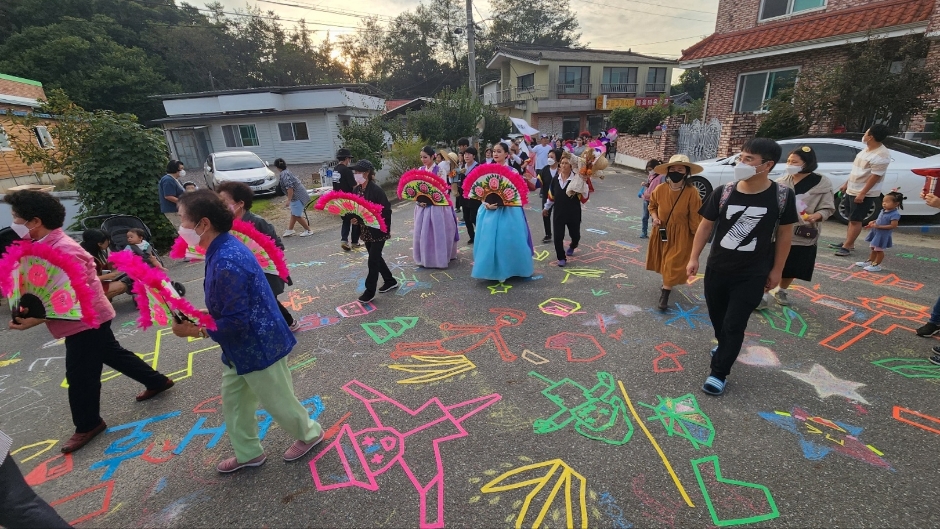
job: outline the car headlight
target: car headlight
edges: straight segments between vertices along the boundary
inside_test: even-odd
[[[268,170],[267,173],[267,177],[266,175],[267,180],[274,180],[275,176],[275,175],[272,171]]]

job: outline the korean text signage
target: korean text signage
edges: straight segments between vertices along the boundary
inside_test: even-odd
[[[618,108],[632,107],[634,106],[646,108],[656,106],[659,102],[659,97],[627,98],[609,98],[606,96],[600,96],[596,98],[596,109],[601,110],[612,110]]]

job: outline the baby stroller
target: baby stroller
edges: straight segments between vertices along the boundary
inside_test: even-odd
[[[121,251],[128,248],[127,235],[128,230],[135,228],[143,230],[145,234],[145,240],[150,241],[153,235],[147,226],[140,218],[130,215],[114,215],[110,214],[87,217],[81,221],[83,229],[93,228],[100,222],[100,229],[108,234],[111,242],[110,247],[111,251]],[[185,296],[186,290],[183,284],[172,280],[171,284],[180,296]],[[132,251],[146,260],[150,257],[135,246],[129,246]],[[130,279],[126,278],[121,280],[127,284],[128,292],[132,292],[133,283]],[[162,259],[157,255],[157,260],[163,265]]]

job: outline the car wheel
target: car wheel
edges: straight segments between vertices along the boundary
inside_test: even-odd
[[[688,183],[692,186],[698,190],[701,200],[704,202],[706,198],[710,195],[713,189],[711,185],[705,178],[698,176],[694,176],[688,179]]]
[[[835,199],[836,203],[836,211],[833,216],[837,221],[845,225],[848,225],[848,213],[847,204],[844,199],[845,195],[840,198],[838,197]],[[879,196],[876,200],[867,213],[866,217],[862,222],[863,225],[867,225],[871,221],[876,220],[881,210],[881,205],[883,196]]]

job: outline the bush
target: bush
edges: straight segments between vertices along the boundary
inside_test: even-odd
[[[385,148],[385,140],[382,117],[377,116],[365,121],[352,120],[349,125],[341,127],[339,136],[343,144],[351,153],[354,160],[366,159],[372,162],[376,169],[382,169],[382,153]]]
[[[767,105],[769,112],[761,123],[755,136],[779,139],[802,135],[808,132],[809,126],[799,114],[790,99],[790,93],[788,91],[769,101]]]
[[[506,116],[499,114],[498,110],[493,106],[487,105],[482,108],[482,115],[485,120],[483,133],[480,135],[481,145],[494,144],[504,138],[508,137],[512,130],[512,124]]]
[[[425,140],[418,138],[399,138],[393,145],[387,156],[389,163],[390,182],[397,182],[405,171],[421,166],[420,152],[426,144]]]
[[[610,124],[622,134],[637,135],[649,134],[655,131],[657,126],[661,124],[670,113],[670,109],[669,105],[657,105],[657,106],[645,108],[639,107],[624,107],[615,109],[611,114],[610,119]]]

